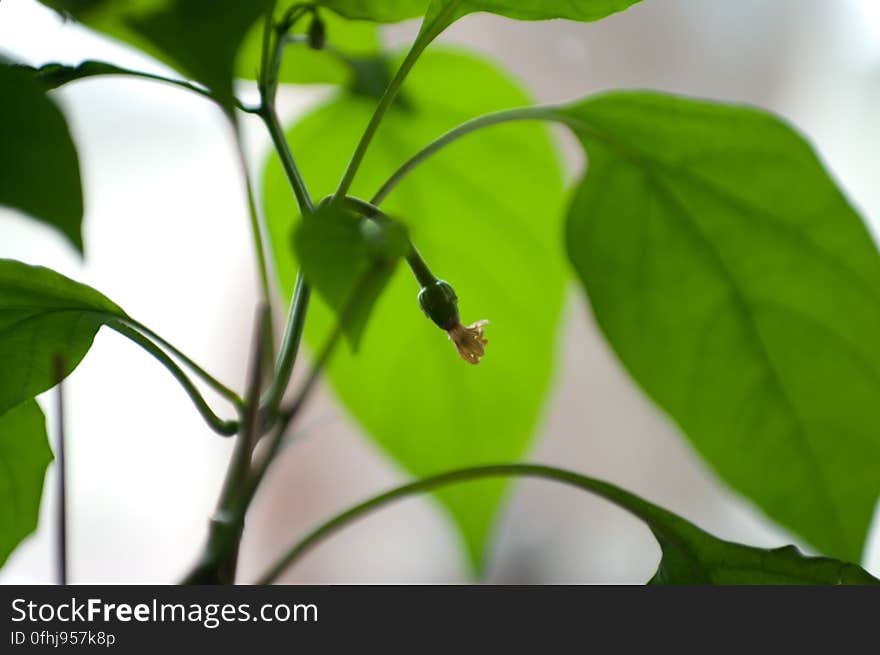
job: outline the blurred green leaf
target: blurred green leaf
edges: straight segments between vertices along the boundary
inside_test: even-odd
[[[361,59],[375,57],[379,52],[379,39],[377,27],[370,22],[346,20],[332,12],[322,11],[320,15],[325,25],[327,44],[323,50],[313,50],[304,43],[288,44],[279,73],[279,81],[283,83],[308,84],[328,83],[340,85],[350,84],[356,75],[355,66]],[[236,65],[237,75],[244,79],[256,79],[260,66],[262,51],[262,21],[258,21],[249,32],[241,48]],[[301,20],[292,31],[293,36],[304,38],[310,20]]]
[[[452,146],[419,169],[389,197],[383,208],[392,215],[405,217],[413,241],[437,275],[451,282],[458,293],[463,319],[491,319],[489,353],[478,367],[460,361],[451,342],[421,313],[417,301],[418,285],[402,265],[377,303],[357,354],[339,352],[330,370],[330,380],[341,401],[378,444],[406,469],[421,477],[451,467],[522,458],[536,425],[551,378],[565,284],[564,264],[558,252],[562,209],[562,182],[558,156],[545,127],[537,124],[504,125]],[[429,52],[408,80],[403,99],[392,107],[371,148],[353,188],[354,195],[368,198],[402,161],[449,128],[479,114],[528,102],[528,96],[508,75],[486,61],[464,54]],[[301,121],[287,135],[313,195],[332,193],[376,103],[345,92]],[[460,527],[473,562],[480,564],[493,518],[504,493],[505,483],[494,481],[445,490],[438,494]],[[277,159],[273,155],[265,174],[265,201],[278,274],[285,292],[291,292],[297,267],[288,244],[296,207]],[[320,303],[313,303],[306,332],[307,344],[319,348],[335,320]]]
[[[83,248],[81,226],[83,215],[83,203],[78,158],[64,116],[27,69],[0,63],[0,142],[0,204],[21,210],[61,231],[82,254]]]
[[[126,318],[125,312],[98,292],[46,268],[30,266],[17,261],[0,260],[0,360],[3,364],[3,373],[0,377],[0,414],[53,386],[58,382],[53,363],[55,356],[63,356],[67,374],[75,368],[87,352],[100,326],[116,318]]]
[[[43,413],[35,400],[30,399],[0,415],[0,567],[4,564],[11,553],[37,526],[45,472],[53,457],[48,441]]]
[[[804,140],[781,120],[757,110],[644,93],[612,93],[564,108],[562,113],[588,150],[589,168],[569,211],[567,237],[569,255],[585,286],[597,320],[615,351],[637,382],[678,423],[702,455],[730,485],[756,502],[769,516],[806,538],[822,552],[849,561],[859,561],[880,488],[880,259],[868,231]]]
[[[423,34],[430,34],[430,40],[462,16],[477,12],[487,12],[522,20],[543,20],[560,18],[586,22],[595,21],[624,10],[642,0],[416,0],[319,0],[318,4],[326,7],[348,18],[390,23],[425,15]]]
[[[184,71],[213,91],[222,105],[231,111],[234,105],[233,81],[236,57],[239,48],[250,28],[265,12],[272,0],[174,0],[170,5],[157,12],[130,19],[131,27],[168,55]]]
[[[357,346],[375,302],[389,281],[400,258],[406,255],[409,243],[405,230],[399,223],[388,221],[381,224],[363,219],[333,204],[326,203],[298,224],[294,236],[295,252],[308,281],[340,317],[340,321],[353,346]]]
[[[560,18],[584,22],[593,22],[626,9],[642,0],[454,0],[431,0],[425,22],[429,23],[438,18],[445,23],[444,28],[459,18],[471,13],[480,12],[487,12],[521,20],[544,20]]]
[[[247,2],[236,0],[40,0],[45,4],[97,30],[128,43],[173,66],[194,80],[211,89],[218,100],[228,111],[232,110],[234,97],[232,84],[237,52],[251,27],[270,5],[270,0],[254,0]]]
[[[392,23],[424,15],[430,0],[318,0],[316,4],[327,8],[347,18],[385,23]]]

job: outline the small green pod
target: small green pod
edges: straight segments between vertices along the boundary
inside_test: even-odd
[[[456,293],[450,284],[442,280],[437,280],[432,283],[423,287],[417,296],[420,306],[429,319],[441,328],[447,331],[460,323]]]

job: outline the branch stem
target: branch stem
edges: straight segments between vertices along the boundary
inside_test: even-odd
[[[142,333],[166,349],[197,375],[216,392],[240,409],[244,406],[244,400],[234,391],[219,381],[175,346],[157,333],[138,321],[129,318],[125,321],[129,326]]]
[[[536,464],[498,464],[462,469],[440,474],[409,483],[368,499],[318,526],[290,548],[284,556],[261,576],[256,584],[269,584],[277,580],[280,575],[320,541],[371,512],[399,499],[432,491],[449,485],[483,479],[512,476],[541,478],[556,481],[590,491],[616,504],[650,523],[656,518],[654,513],[663,511],[638,497],[608,483],[565,470]]]
[[[426,160],[453,142],[473,132],[483,128],[504,123],[519,121],[548,120],[561,120],[561,116],[555,107],[539,106],[535,107],[525,107],[499,111],[478,117],[464,123],[444,134],[426,146],[401,165],[374,195],[369,203],[376,206],[381,204],[398,184],[410,173]]]
[[[417,39],[403,61],[389,85],[383,94],[356,148],[340,182],[334,197],[338,199],[344,198],[348,193],[370,145],[384,117],[396,98],[407,76],[428,44],[427,40]]]
[[[236,434],[239,424],[237,420],[224,420],[215,414],[194,384],[172,358],[168,355],[158,346],[138,331],[118,319],[108,322],[108,327],[133,341],[156,358],[179,382],[195,405],[197,409],[209,426],[216,432],[224,436],[230,436]]]

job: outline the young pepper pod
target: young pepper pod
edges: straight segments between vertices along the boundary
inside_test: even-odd
[[[450,339],[454,344],[461,358],[471,364],[478,364],[485,353],[485,347],[489,342],[484,336],[484,328],[489,322],[485,320],[478,321],[466,327],[461,324],[460,320],[456,293],[450,284],[442,280],[434,280],[422,287],[418,297],[420,306],[426,315],[439,327],[447,332]]]

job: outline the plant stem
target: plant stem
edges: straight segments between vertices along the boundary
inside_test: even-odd
[[[57,521],[57,547],[56,551],[57,557],[58,585],[67,585],[68,577],[67,516],[67,510],[66,447],[65,420],[63,382],[65,368],[63,359],[59,356],[55,358],[57,411],[57,479],[58,496]]]
[[[417,39],[410,50],[384,93],[369,122],[355,150],[333,197],[340,199],[347,195],[369,147],[385,115],[397,96],[407,76],[428,44],[427,40]]]
[[[560,115],[555,107],[539,107],[518,108],[500,111],[481,116],[466,122],[451,130],[430,143],[399,167],[374,195],[369,203],[377,206],[381,204],[395,187],[411,172],[420,164],[446,146],[462,137],[482,128],[509,122],[529,120],[561,120]]]
[[[237,393],[219,381],[175,346],[154,331],[138,321],[129,318],[123,321],[153,340],[169,351],[180,360],[206,383],[220,395],[228,400],[240,409],[244,407],[244,401]]]
[[[277,411],[282,397],[289,384],[295,365],[305,324],[306,315],[311,293],[310,287],[302,274],[298,272],[297,276],[288,319],[282,339],[279,355],[273,380],[261,401],[261,406],[273,413]]]
[[[213,430],[221,435],[230,436],[238,433],[239,421],[222,419],[216,415],[183,370],[163,350],[142,334],[122,321],[117,319],[107,323],[108,327],[135,342],[152,355],[176,378],[194,403],[198,411]]]
[[[291,185],[301,212],[310,213],[314,211],[314,206],[298,167],[287,143],[285,134],[277,116],[277,112],[273,105],[264,105],[260,111],[260,115],[263,119],[275,147],[279,155],[284,170]]]
[[[240,133],[235,125],[233,127],[237,154],[246,189],[251,231],[257,258],[263,300],[269,314],[269,322],[271,326],[272,306],[272,295],[268,263],[266,255],[265,240],[262,228],[257,211],[254,195]]]
[[[375,276],[380,273],[380,268],[372,268],[365,273],[351,295],[351,299],[343,309],[333,330],[315,359],[309,374],[297,393],[290,407],[279,414],[279,423],[270,437],[264,454],[248,482],[247,489],[243,495],[243,503],[249,503],[282,446],[285,434],[306,403],[328,363],[346,328],[352,317],[359,308],[364,296],[363,291],[375,281]]]
[[[311,289],[300,270],[296,279],[294,292],[290,305],[290,311],[280,349],[274,378],[261,403],[264,408],[276,409],[289,383],[295,364],[300,344],[311,294]],[[314,205],[290,150],[273,105],[264,103],[261,113],[275,147],[279,155],[283,168],[296,197],[301,213],[305,215],[314,211]]]
[[[235,579],[239,545],[244,525],[244,508],[240,510],[239,500],[249,473],[253,451],[259,436],[259,399],[266,342],[265,335],[269,317],[268,308],[264,306],[258,311],[258,318],[255,324],[245,411],[230,460],[215,512],[211,519],[207,540],[201,559],[184,581],[190,584],[210,583],[215,584],[233,584]]]
[[[608,483],[568,471],[547,466],[531,464],[499,464],[469,468],[443,473],[410,483],[373,497],[328,520],[313,530],[300,540],[274,565],[260,577],[256,584],[271,584],[288,568],[316,544],[348,524],[377,509],[402,498],[431,491],[448,485],[489,478],[517,476],[543,478],[585,489],[605,498],[650,523],[653,519],[652,513],[661,510],[638,497]]]

